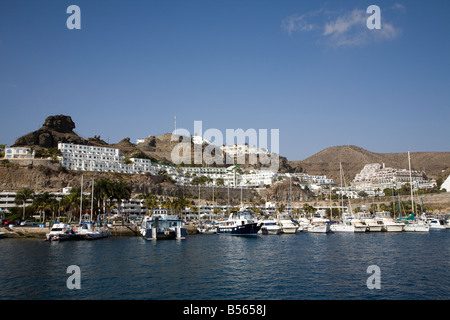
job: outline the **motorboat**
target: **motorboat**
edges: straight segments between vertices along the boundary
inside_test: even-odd
[[[237,211],[231,212],[227,220],[220,221],[217,229],[218,234],[238,235],[242,235],[246,236],[249,235],[253,236],[256,235],[261,228],[261,226],[258,222],[253,216],[252,212],[248,210],[241,211]]]
[[[428,224],[421,220],[417,221],[415,221],[407,222],[404,227],[403,230],[403,231],[408,232],[429,232],[430,228],[430,227]]]
[[[319,218],[315,217],[317,218],[313,218],[310,225],[309,226],[307,231],[311,233],[326,233],[330,232],[330,221],[327,219],[323,218]]]
[[[297,222],[298,226],[297,231],[300,232],[307,231],[310,224],[310,220],[306,218],[300,218]]]
[[[282,228],[279,224],[277,220],[273,219],[267,219],[269,220],[264,220],[260,221],[261,227],[260,232],[265,235],[277,235],[282,233]]]
[[[351,225],[354,227],[354,232],[366,232],[368,227],[367,226],[362,220],[355,218],[351,219],[350,220]]]
[[[381,232],[382,230],[383,225],[382,221],[378,220],[379,221],[375,220],[369,212],[358,212],[357,216],[360,221],[366,226],[366,232]]]
[[[381,212],[377,212],[375,217],[375,221],[380,222],[383,224],[382,229],[382,231],[391,232],[402,232],[405,225],[405,223],[396,221],[393,220],[390,214],[390,212],[383,211]]]
[[[216,234],[217,232],[217,227],[215,223],[211,223],[205,222],[206,223],[201,223],[197,228],[198,233],[205,234]]]
[[[185,239],[187,232],[184,226],[184,221],[176,215],[172,215],[167,212],[162,213],[154,213],[143,218],[140,228],[140,232],[143,237],[147,240],[162,240],[181,239]]]
[[[46,234],[46,241],[55,241],[76,240],[81,239],[81,237],[73,230],[71,225],[58,222],[56,222],[51,228],[49,233]]]
[[[330,229],[333,232],[348,232],[352,233],[355,232],[355,226],[349,223],[340,221],[342,222],[340,222],[331,224]]]
[[[297,232],[298,226],[298,225],[291,220],[288,215],[283,215],[285,216],[281,216],[277,219],[278,221],[278,223],[281,228],[281,232],[285,234],[294,234]]]
[[[447,229],[450,229],[450,218],[448,220],[447,218],[445,225],[444,223],[444,227]]]
[[[431,219],[429,223],[429,225],[430,229],[435,230],[441,230],[446,229],[444,225],[443,225],[439,219]]]
[[[82,223],[81,221],[79,228],[75,231],[76,235],[86,240],[91,240],[109,237],[111,234],[110,230],[106,227],[101,227],[95,228],[94,223],[91,221],[83,221]]]
[[[381,232],[383,227],[383,225],[382,221],[378,221],[372,218],[368,218],[363,220],[365,224],[367,227],[367,231],[370,232]]]

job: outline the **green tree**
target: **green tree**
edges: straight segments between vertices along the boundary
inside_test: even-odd
[[[25,220],[25,204],[26,200],[31,199],[34,197],[34,192],[32,189],[28,188],[24,188],[22,189],[16,193],[15,202],[16,204],[20,204],[20,202],[23,206],[23,215],[22,219]]]
[[[54,220],[55,213],[58,209],[58,202],[53,195],[52,196],[49,192],[45,192],[39,194],[34,197],[32,207],[37,211],[41,213],[43,218],[41,222],[45,222],[47,213],[51,213]]]

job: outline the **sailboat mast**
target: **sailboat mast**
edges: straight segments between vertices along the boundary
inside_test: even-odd
[[[344,207],[343,194],[343,189],[342,172],[342,166],[340,161],[340,175],[341,191],[341,202],[342,212],[344,211]],[[339,211],[341,212],[340,209]],[[342,218],[342,213],[341,216]]]
[[[414,214],[414,207],[413,192],[412,175],[411,168],[410,153],[408,150],[408,156],[409,168],[410,182],[411,198],[411,209]]]
[[[80,223],[81,221],[82,215],[82,211],[83,195],[83,176],[82,174],[81,184],[80,199]]]
[[[290,214],[291,198],[291,176],[289,173],[289,192],[288,207],[288,215]]]
[[[94,180],[92,180],[92,185],[91,200],[91,210],[90,221],[93,221],[93,211],[94,195]]]

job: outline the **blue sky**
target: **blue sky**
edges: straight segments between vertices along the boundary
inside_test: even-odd
[[[178,127],[193,131],[195,119],[203,121],[203,129],[216,128],[224,132],[228,129],[280,129],[280,154],[291,160],[302,160],[330,146],[353,144],[375,152],[450,151],[448,128],[450,117],[450,2],[442,0],[424,1],[292,1],[258,0],[110,1],[88,0],[57,1],[1,0],[0,5],[0,143],[13,144],[16,138],[41,127],[47,115],[69,114],[76,124],[76,132],[84,138],[100,135],[106,142],[115,143],[126,137],[139,138],[172,132],[176,115]],[[66,8],[73,3],[81,8],[81,30],[68,30]],[[377,4],[381,10],[381,30],[368,30],[366,8]]]

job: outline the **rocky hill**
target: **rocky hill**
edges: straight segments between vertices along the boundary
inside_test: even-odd
[[[41,128],[16,140],[13,146],[23,146],[41,149],[56,147],[59,142],[100,146],[107,146],[120,149],[122,155],[130,157],[146,157],[158,162],[171,164],[171,152],[178,141],[172,141],[172,134],[168,133],[157,136],[150,136],[141,143],[137,144],[132,143],[128,137],[115,144],[108,144],[97,136],[85,139],[74,132],[75,125],[70,116],[62,115],[48,116]],[[357,173],[361,171],[365,164],[374,163],[383,163],[388,167],[408,169],[408,160],[407,153],[375,153],[356,146],[346,145],[329,147],[302,161],[289,161],[284,157],[280,157],[279,172],[304,172],[314,175],[324,175],[339,182],[339,163],[342,162],[346,180],[351,181]],[[428,177],[439,178],[446,178],[450,173],[450,152],[411,152],[412,169],[425,171]],[[193,159],[193,142],[192,140],[191,159]],[[203,143],[202,148],[207,147]],[[251,167],[243,165],[242,167]]]
[[[47,117],[42,127],[35,131],[25,135],[17,139],[12,147],[17,147],[21,146],[28,147],[33,147],[39,149],[56,147],[59,142],[79,144],[87,144],[87,141],[73,132],[75,125],[70,116],[60,115],[56,115]]]
[[[336,146],[327,148],[302,161],[290,161],[290,164],[295,170],[313,175],[326,175],[337,183],[340,177],[339,168],[339,163],[342,162],[342,166],[345,174],[346,181],[351,181],[361,170],[366,164],[375,163],[383,163],[388,167],[400,169],[408,169],[408,157],[407,153],[375,153],[353,145],[347,145],[343,146]],[[425,171],[428,177],[438,178],[441,177],[447,177],[450,173],[450,152],[411,152],[411,164],[413,170]]]

